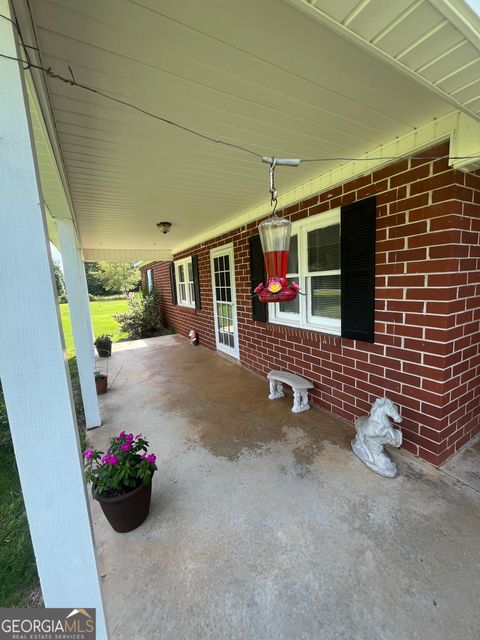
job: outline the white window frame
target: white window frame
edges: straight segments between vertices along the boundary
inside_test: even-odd
[[[178,305],[190,308],[195,308],[195,299],[194,286],[193,273],[192,256],[174,262]],[[183,267],[183,271],[185,279],[181,282],[180,277],[180,267]],[[189,279],[189,266],[192,274],[192,280]],[[182,292],[182,284],[184,286],[185,296]]]
[[[153,269],[150,268],[146,270],[147,286],[147,290],[150,295],[153,292],[154,286]]]
[[[336,223],[340,224],[340,207],[331,211],[300,220],[292,224],[291,236],[298,236],[298,274],[287,274],[287,281],[294,280],[300,285],[302,293],[307,293],[307,295],[299,295],[299,314],[280,311],[280,303],[269,303],[269,322],[276,324],[284,325],[327,333],[335,335],[341,335],[341,319],[335,319],[310,315],[310,296],[307,286],[307,280],[317,274],[326,275],[341,275],[341,269],[332,271],[316,272],[312,275],[308,273],[308,232],[320,228]]]

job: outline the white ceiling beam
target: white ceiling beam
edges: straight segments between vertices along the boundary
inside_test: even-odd
[[[172,261],[172,250],[164,250],[124,248],[114,249],[88,248],[83,248],[83,256],[85,261],[140,261]]]

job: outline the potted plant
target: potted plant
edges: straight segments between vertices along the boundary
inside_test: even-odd
[[[102,334],[96,338],[94,343],[96,347],[99,357],[108,357],[111,355],[112,347],[112,341],[111,337],[107,334]]]
[[[132,531],[143,523],[149,512],[151,497],[151,486],[153,474],[157,470],[155,453],[148,454],[148,442],[141,434],[135,435],[123,431],[109,440],[109,447],[106,452],[100,451],[90,448],[84,452],[85,466],[85,473],[87,481],[92,483],[92,495],[99,503],[112,528],[119,532],[125,532]]]
[[[94,376],[95,376],[95,380],[97,395],[101,395],[107,392],[108,377],[107,375],[102,373],[99,371],[95,371]]]

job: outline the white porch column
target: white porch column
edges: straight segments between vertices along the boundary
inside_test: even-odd
[[[21,68],[16,61],[0,59],[0,288],[3,302],[0,317],[0,372],[31,535],[46,607],[96,608],[99,640],[108,639],[80,452],[78,435],[58,309],[42,198],[31,137],[31,128]],[[5,19],[0,17],[0,39],[3,54],[17,56],[14,27]],[[10,16],[9,0],[0,0],[0,13]]]
[[[56,223],[60,241],[66,288],[71,319],[81,389],[87,429],[100,426],[101,422],[98,400],[94,378],[95,362],[92,346],[92,329],[88,296],[85,286],[83,263],[80,258],[73,221],[67,219],[57,219]]]

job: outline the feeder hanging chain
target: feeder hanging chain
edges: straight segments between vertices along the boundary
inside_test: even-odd
[[[275,187],[274,174],[276,163],[276,159],[272,157],[272,161],[270,164],[269,177],[270,175],[270,189],[269,189],[271,196],[271,205],[273,205],[273,212],[274,214],[277,206],[277,191]]]

